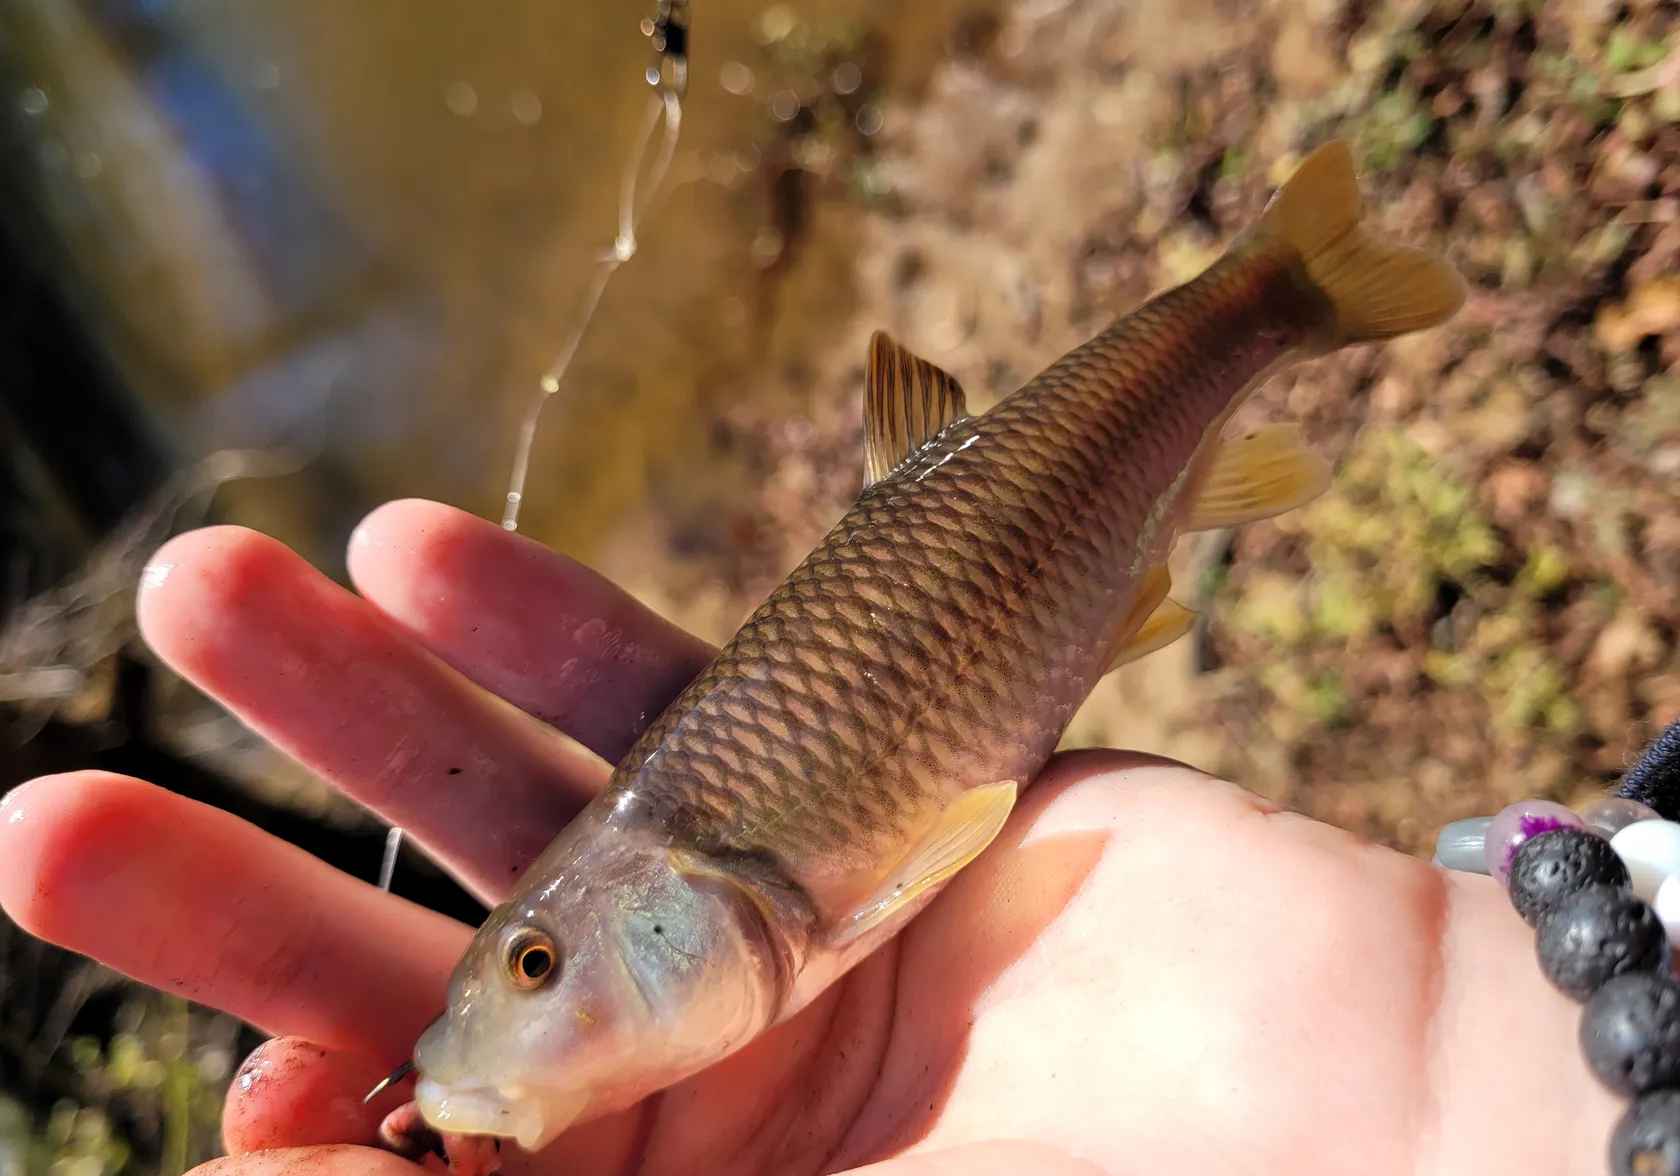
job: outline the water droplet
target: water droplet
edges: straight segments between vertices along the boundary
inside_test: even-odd
[[[42,89],[35,87],[31,87],[22,91],[19,102],[24,113],[31,115],[38,115],[44,112],[48,106],[48,97]]]
[[[251,80],[254,87],[260,90],[268,90],[276,88],[280,81],[280,71],[278,65],[271,61],[264,60],[256,63],[251,72]]]
[[[535,125],[542,118],[543,108],[541,101],[536,94],[527,89],[516,91],[509,99],[509,106],[511,114],[516,121],[527,126]]]
[[[856,126],[861,133],[867,136],[873,136],[881,130],[884,124],[884,117],[879,107],[872,105],[866,105],[859,110],[855,118]]]
[[[553,394],[558,391],[560,385],[557,377],[552,374],[545,374],[540,378],[539,385],[542,391],[546,394]]]
[[[758,31],[760,39],[767,44],[783,40],[793,32],[799,20],[790,9],[782,5],[776,5],[763,12],[758,23]]]
[[[742,172],[751,172],[758,167],[762,159],[762,154],[760,149],[757,145],[749,143],[738,149],[735,155],[737,164]]]
[[[793,91],[784,89],[776,93],[771,102],[771,112],[777,120],[785,122],[792,120],[800,109],[800,101]]]
[[[776,229],[770,226],[762,226],[758,231],[751,245],[751,253],[760,266],[769,266],[780,256],[784,247],[784,236]]]
[[[745,95],[750,89],[754,80],[753,71],[740,61],[728,61],[720,68],[720,83],[723,89],[734,95]]]
[[[90,152],[86,152],[77,157],[74,164],[74,169],[77,175],[84,179],[92,179],[97,177],[103,172],[103,162],[97,154]]]
[[[845,62],[835,68],[832,77],[832,83],[835,93],[845,95],[853,93],[861,83],[862,78],[861,71],[855,63]]]
[[[469,117],[476,111],[478,102],[476,91],[472,86],[464,82],[456,81],[446,86],[444,93],[444,102],[449,110],[462,117]]]

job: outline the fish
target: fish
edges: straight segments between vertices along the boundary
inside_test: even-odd
[[[421,1035],[413,1054],[418,1118],[445,1135],[509,1139],[534,1152],[572,1125],[626,1107],[715,1063],[798,1010],[899,931],[999,835],[1019,796],[1050,759],[1075,711],[1105,674],[1186,634],[1196,614],[1171,598],[1167,558],[1177,536],[1269,518],[1307,503],[1330,487],[1332,468],[1289,422],[1226,438],[1230,415],[1265,379],[1298,362],[1431,327],[1456,314],[1466,295],[1462,278],[1435,254],[1378,242],[1361,229],[1358,179],[1348,144],[1333,140],[1308,155],[1247,231],[1201,274],[1118,319],[982,414],[970,414],[958,379],[879,332],[871,338],[865,368],[863,489],[855,504],[627,753],[604,790],[556,837],[477,932],[448,982],[446,1011]]]

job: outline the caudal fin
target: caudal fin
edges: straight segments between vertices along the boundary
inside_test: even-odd
[[[1447,263],[1424,251],[1381,244],[1366,236],[1359,225],[1360,199],[1351,151],[1345,141],[1335,139],[1312,152],[1273,197],[1254,228],[1255,235],[1282,240],[1299,252],[1310,280],[1335,308],[1335,345],[1390,338],[1441,323],[1458,311],[1465,298],[1465,282]]]

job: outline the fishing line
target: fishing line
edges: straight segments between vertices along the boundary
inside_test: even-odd
[[[394,826],[388,831],[378,881],[378,889],[388,892],[391,888],[404,830],[399,826]]]
[[[543,407],[559,388],[614,272],[637,253],[637,228],[664,179],[678,141],[687,76],[687,0],[662,0],[657,18],[643,21],[643,32],[652,38],[659,62],[647,70],[646,79],[655,89],[633,141],[632,154],[620,181],[618,231],[610,247],[599,256],[596,271],[572,327],[552,363],[538,378],[538,391],[520,427],[502,524],[509,531],[516,530],[536,430]],[[655,128],[664,118],[659,146],[643,183],[642,169]]]
[[[619,183],[618,231],[610,247],[601,254],[577,315],[554,360],[539,377],[537,393],[520,426],[501,526],[515,532],[529,469],[529,461],[542,409],[560,386],[614,273],[637,252],[637,229],[663,183],[677,145],[688,78],[688,0],[660,0],[655,16],[641,21],[641,32],[650,38],[657,57],[644,76],[654,90],[632,142],[630,157]],[[378,882],[379,890],[390,891],[404,830],[394,825],[387,835]],[[658,146],[644,178],[642,169],[656,128],[662,128]]]

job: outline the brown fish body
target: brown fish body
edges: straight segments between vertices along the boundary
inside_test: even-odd
[[[818,931],[854,910],[922,827],[960,791],[1000,780],[1031,781],[1100,677],[1147,569],[1163,563],[1195,479],[1185,474],[1246,387],[1325,325],[1326,305],[1296,280],[1299,261],[1284,250],[1262,246],[1239,251],[1202,276],[1117,321],[985,414],[956,422],[863,496],[627,755],[601,803],[626,822],[641,822],[707,854],[767,860],[812,900]]]
[[[1285,425],[1226,440],[1220,431],[1247,391],[1280,367],[1351,342],[1386,338],[1441,322],[1463,299],[1458,277],[1433,257],[1373,243],[1357,229],[1358,191],[1346,146],[1331,144],[1308,159],[1247,236],[1204,274],[1119,320],[983,415],[967,416],[955,380],[878,335],[872,343],[866,402],[867,486],[860,499],[624,758],[605,791],[558,837],[482,927],[451,981],[450,1009],[416,1046],[417,1100],[426,1122],[440,1130],[509,1135],[534,1148],[574,1120],[627,1104],[720,1058],[798,1008],[901,926],[1000,831],[1018,792],[1042,769],[1076,710],[1105,671],[1186,631],[1190,614],[1166,598],[1165,558],[1178,533],[1278,514],[1318,494],[1329,470]]]

